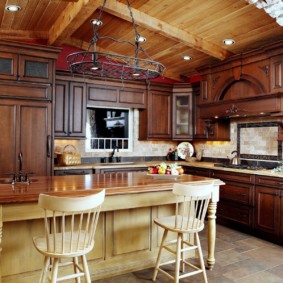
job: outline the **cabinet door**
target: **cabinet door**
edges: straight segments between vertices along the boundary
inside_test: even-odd
[[[54,131],[55,137],[64,137],[68,136],[69,132],[68,126],[69,114],[69,83],[67,82],[62,81],[58,81],[56,82],[55,91],[55,100],[54,121]]]
[[[180,140],[191,140],[193,136],[193,117],[192,113],[193,111],[193,104],[192,93],[182,93],[184,94],[178,93],[173,93],[173,113],[172,122],[173,130],[173,139]]]
[[[283,72],[282,74],[283,66],[283,56],[281,55],[273,57],[270,59],[271,73],[271,92],[278,92],[283,90]]]
[[[19,64],[19,79],[25,81],[39,82],[46,83],[52,83],[53,75],[53,60],[44,58],[34,57],[32,56],[20,55]]]
[[[0,138],[0,177],[8,177],[5,174],[16,172],[16,144],[17,146],[16,139],[16,114],[17,108],[16,104],[10,103],[11,104],[4,103],[0,100],[0,129],[1,133]]]
[[[21,151],[23,156],[23,172],[32,172],[36,176],[45,176],[51,174],[52,147],[51,142],[51,103],[29,103],[27,104],[21,104],[19,107],[19,116],[18,114],[19,121],[18,123],[20,132],[19,133],[19,151]]]
[[[22,151],[23,159],[22,169],[24,173],[31,172],[38,176],[51,174],[52,147],[51,142],[51,103],[45,103],[24,101],[2,100],[0,103],[0,129],[2,133],[0,139],[0,147],[2,148],[0,156],[0,173],[2,177],[6,173],[18,173],[19,168],[18,155]]]
[[[172,107],[172,93],[163,91],[150,91],[148,95],[148,108],[146,114],[146,119],[140,120],[140,128],[147,128],[147,135],[146,139],[159,140],[167,140],[172,138],[172,129],[171,125],[172,121],[171,119]],[[141,134],[140,137],[141,139]]]
[[[9,79],[16,80],[18,71],[17,69],[18,63],[18,55],[16,54],[11,53],[0,52],[0,78],[3,79]]]
[[[70,83],[70,91],[69,112],[69,136],[72,137],[85,137],[86,131],[86,97],[85,84],[83,83]]]
[[[279,235],[280,224],[279,209],[279,190],[270,188],[261,187],[256,187],[255,210],[255,228],[261,231],[269,233],[267,234]]]

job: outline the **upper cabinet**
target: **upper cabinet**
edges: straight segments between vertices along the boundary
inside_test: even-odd
[[[200,88],[200,97],[196,100],[197,113],[197,117],[203,119],[227,119],[235,117],[241,117],[271,115],[280,116],[283,112],[282,96],[283,94],[283,59],[282,42],[281,44],[273,45],[249,52],[233,56],[223,61],[212,66],[199,70],[201,75]]]
[[[98,80],[91,82],[89,81],[87,84],[87,104],[92,105],[96,107],[99,106],[120,107],[137,108],[142,109],[146,107],[146,86],[145,82],[138,82],[134,83],[130,82],[123,82],[125,83],[109,81],[107,83]]]
[[[172,87],[169,85],[159,85],[151,85],[148,92],[147,101],[147,108],[139,112],[139,140],[172,140]]]
[[[56,80],[55,109],[54,125],[54,129],[55,137],[60,138],[84,138],[86,134],[86,88],[84,83]]]
[[[58,48],[43,46],[12,42],[3,40],[0,40],[0,87],[5,86],[4,90],[0,92],[0,96],[11,98],[43,100],[52,100],[52,85],[55,78],[55,61],[61,49]]]
[[[283,90],[283,55],[277,55],[279,56],[275,56],[270,59],[271,73],[271,92],[282,92]]]
[[[172,122],[172,136],[173,140],[192,140],[193,136],[193,94],[191,85],[185,84],[175,84],[173,90],[173,99]]]

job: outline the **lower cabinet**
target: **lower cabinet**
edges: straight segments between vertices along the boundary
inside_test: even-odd
[[[220,171],[215,170],[211,172],[211,177],[220,179],[226,183],[220,187],[220,200],[218,204],[217,215],[218,220],[224,223],[231,222],[231,224],[239,225],[248,228],[253,228],[253,218],[254,196],[254,175]]]
[[[210,177],[210,170],[205,168],[199,168],[187,166],[183,166],[184,172],[186,174],[194,175],[197,176]]]
[[[93,170],[91,169],[69,169],[67,170],[54,170],[54,175],[57,176],[76,175],[84,175],[93,174]]]
[[[185,173],[188,174],[203,176],[219,179],[223,181],[226,185],[220,186],[220,199],[217,205],[217,222],[237,229],[244,230],[258,236],[276,243],[283,244],[283,178],[257,175],[253,174],[249,174],[232,171],[217,170],[188,166],[184,166]]]
[[[258,233],[269,238],[277,238],[283,244],[283,186],[283,181],[281,178],[277,178],[262,176],[257,176],[256,179],[255,204],[255,228]]]

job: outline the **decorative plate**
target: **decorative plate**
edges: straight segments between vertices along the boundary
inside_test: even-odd
[[[187,156],[191,157],[193,155],[194,151],[194,149],[191,143],[187,142],[183,142],[179,144],[177,148],[178,154],[178,156],[182,159],[186,159]]]
[[[148,172],[147,176],[149,176],[159,179],[176,179],[184,175],[185,174],[179,175],[163,174],[149,174]]]

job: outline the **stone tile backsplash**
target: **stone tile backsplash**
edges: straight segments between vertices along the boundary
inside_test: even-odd
[[[138,141],[139,121],[139,111],[134,109],[133,146],[133,152],[119,152],[120,157],[148,157],[153,156],[166,157],[169,148],[175,148],[178,144],[178,142],[170,141]],[[231,127],[230,134],[231,142],[191,142],[194,146],[196,154],[201,150],[203,153],[203,157],[216,158],[232,158],[231,152],[237,149],[237,124],[245,122],[247,123],[260,122],[259,118],[250,119],[231,120]],[[268,146],[268,154],[274,154],[277,150],[277,142],[276,131],[274,129],[266,129],[258,136],[254,129],[241,132],[244,141],[243,148],[244,151],[255,151],[253,147],[256,142],[264,144],[265,136],[272,136],[272,141]],[[74,145],[83,158],[102,157],[108,157],[111,151],[90,152],[86,152],[85,148],[86,140],[69,140],[55,139],[55,152],[62,152],[65,146],[68,144]],[[259,154],[264,153],[257,147],[256,152]],[[266,118],[262,118],[262,122],[270,121]],[[266,152],[266,144],[264,149]]]

